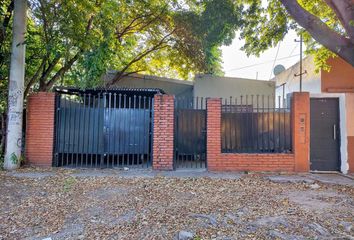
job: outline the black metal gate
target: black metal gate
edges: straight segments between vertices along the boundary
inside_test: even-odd
[[[196,97],[191,99],[175,99],[175,160],[174,164],[175,168],[206,168],[206,103],[205,99]]]
[[[128,92],[123,94],[116,91],[105,92],[99,91],[93,91],[89,93],[83,92],[66,94],[62,93],[58,94],[56,102],[55,145],[54,166],[85,167],[121,167],[125,166],[134,167],[147,167],[151,166],[151,146],[152,114],[153,98],[151,94],[147,96],[140,93],[134,93]]]

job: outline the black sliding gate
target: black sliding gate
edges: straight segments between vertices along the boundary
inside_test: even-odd
[[[205,98],[197,98],[183,99],[175,99],[175,154],[174,165],[176,169],[185,168],[206,168],[206,103]]]
[[[67,94],[63,93],[57,94],[56,103],[55,132],[55,143],[54,166],[83,167],[147,167],[151,166],[151,142],[152,120],[153,93],[143,95],[139,93],[118,93],[114,91],[108,92],[94,91],[89,93],[85,92],[79,92]]]

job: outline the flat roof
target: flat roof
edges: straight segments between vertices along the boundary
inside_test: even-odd
[[[75,95],[76,94],[92,94],[97,95],[95,94],[112,93],[130,95],[137,95],[152,96],[156,94],[162,94],[166,93],[161,89],[157,88],[132,88],[120,87],[116,87],[112,86],[114,87],[109,87],[107,88],[103,87],[91,88],[83,89],[75,87],[56,87],[55,86],[54,91],[58,93],[69,94]]]

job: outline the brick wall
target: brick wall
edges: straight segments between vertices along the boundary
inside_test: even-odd
[[[27,164],[33,165],[44,166],[52,166],[53,149],[54,127],[55,99],[55,93],[48,93],[40,92],[30,95],[27,99],[27,111],[26,134],[26,149],[25,151]]]
[[[293,102],[294,102],[292,111],[293,111],[292,118],[293,142],[294,151],[290,154],[254,154],[250,153],[244,154],[221,153],[221,100],[216,98],[207,100],[207,156],[208,170],[215,171],[278,171],[291,172],[295,171],[299,172],[308,171],[309,167],[309,134],[305,135],[309,129],[309,107],[309,95],[301,93],[302,94],[295,93],[293,97]],[[303,118],[305,115],[305,123],[298,119]]]
[[[158,170],[173,170],[174,138],[174,96],[168,95],[155,95],[154,102],[154,118],[153,141],[153,169]]]

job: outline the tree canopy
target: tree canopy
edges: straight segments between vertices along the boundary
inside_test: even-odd
[[[117,74],[109,84],[113,84],[125,75],[137,72],[162,76],[185,79],[191,78],[195,73],[208,73],[222,75],[220,46],[231,44],[237,29],[241,32],[240,38],[245,39],[245,45],[241,48],[248,54],[260,55],[265,50],[278,44],[291,28],[303,34],[308,53],[314,54],[317,66],[326,68],[326,61],[329,56],[339,55],[352,64],[351,60],[354,56],[353,23],[353,3],[349,0],[314,0],[310,1],[268,0],[265,5],[260,0],[99,0],[29,0],[28,21],[26,43],[26,62],[25,97],[30,90],[48,91],[55,85],[69,85],[81,87],[94,87],[102,84],[101,77],[107,70],[118,70]],[[1,45],[0,60],[0,85],[1,97],[0,112],[5,108],[10,55],[13,0],[3,0],[0,10],[0,41]],[[335,38],[329,38],[328,31],[332,34]],[[299,20],[299,12],[305,20]]]
[[[29,5],[26,43],[26,62],[25,95],[32,89],[44,91],[48,91],[55,85],[71,85],[81,87],[94,87],[102,84],[100,76],[110,69],[119,71],[114,79],[107,84],[112,84],[125,75],[138,72],[149,74],[186,79],[190,78],[195,73],[205,73],[222,74],[221,67],[221,53],[219,47],[224,44],[231,44],[238,21],[233,0],[207,0],[199,1],[191,0],[182,2],[177,0],[98,0],[94,1],[78,0],[30,0]],[[1,7],[1,40],[0,71],[2,96],[6,97],[11,41],[11,19],[13,8],[13,0],[6,0]]]
[[[276,46],[284,37],[291,28],[303,35],[305,43],[307,47],[307,52],[313,54],[318,68],[321,67],[327,69],[326,61],[329,57],[338,55],[350,64],[354,66],[354,2],[351,0],[313,0],[309,1],[305,0],[268,0],[266,6],[263,5],[261,0],[238,1],[243,7],[241,34],[241,38],[245,39],[246,44],[242,48],[248,54],[253,54],[258,55],[268,48]]]

